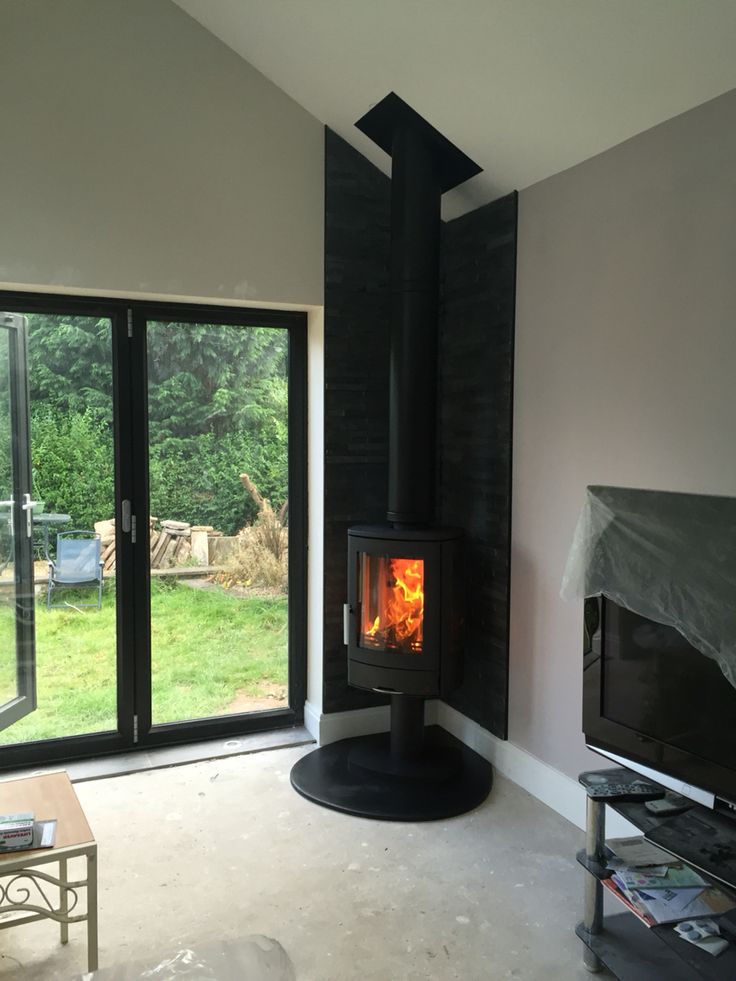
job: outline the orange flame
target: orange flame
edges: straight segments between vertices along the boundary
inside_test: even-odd
[[[421,652],[423,644],[424,594],[424,564],[422,559],[390,559],[365,556],[366,561],[380,562],[387,574],[379,577],[379,595],[369,597],[364,591],[363,614],[363,640],[371,647],[386,649],[397,649],[413,652]]]

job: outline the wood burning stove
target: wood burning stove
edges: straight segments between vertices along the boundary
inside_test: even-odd
[[[348,739],[319,749],[301,759],[292,770],[292,784],[303,795],[326,806],[369,817],[405,820],[428,820],[465,812],[486,798],[492,782],[492,769],[483,759],[438,728],[424,729],[424,699],[448,694],[459,684],[462,660],[463,593],[462,531],[432,527],[433,510],[441,194],[480,172],[480,168],[392,92],[355,125],[392,156],[391,236],[391,335],[387,525],[351,527],[348,533],[348,595],[345,607],[345,640],[348,650],[348,683],[391,696],[391,734]]]
[[[450,694],[461,681],[464,584],[462,564],[462,531],[449,529],[390,529],[379,526],[355,526],[348,531],[348,602],[345,607],[345,640],[348,650],[348,680],[351,685],[387,694],[429,698]]]

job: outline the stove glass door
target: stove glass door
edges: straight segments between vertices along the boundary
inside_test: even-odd
[[[358,595],[360,606],[358,644],[363,649],[411,654],[422,653],[424,622],[424,559],[376,555],[361,552],[358,556]]]

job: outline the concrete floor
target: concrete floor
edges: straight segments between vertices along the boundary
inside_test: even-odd
[[[384,823],[353,818],[317,807],[298,796],[289,785],[289,768],[310,746],[259,753],[78,784],[77,792],[99,842],[101,967],[173,952],[182,947],[259,933],[279,940],[292,960],[298,981],[443,981],[456,978],[465,981],[581,981],[590,977],[580,964],[580,945],[572,932],[581,909],[582,874],[573,857],[583,834],[508,780],[498,777],[489,801],[471,814],[441,822],[421,824]],[[55,924],[43,923],[0,932],[0,978],[42,981],[72,977],[86,969],[84,926],[70,927],[70,944],[61,948]]]

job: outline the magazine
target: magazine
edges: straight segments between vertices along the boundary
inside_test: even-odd
[[[644,889],[649,891],[662,889],[699,887],[702,889],[708,887],[709,883],[693,869],[684,865],[672,865],[665,868],[664,874],[659,875],[650,873],[650,869],[643,869],[621,868],[616,870],[614,877],[620,886],[625,889]]]

